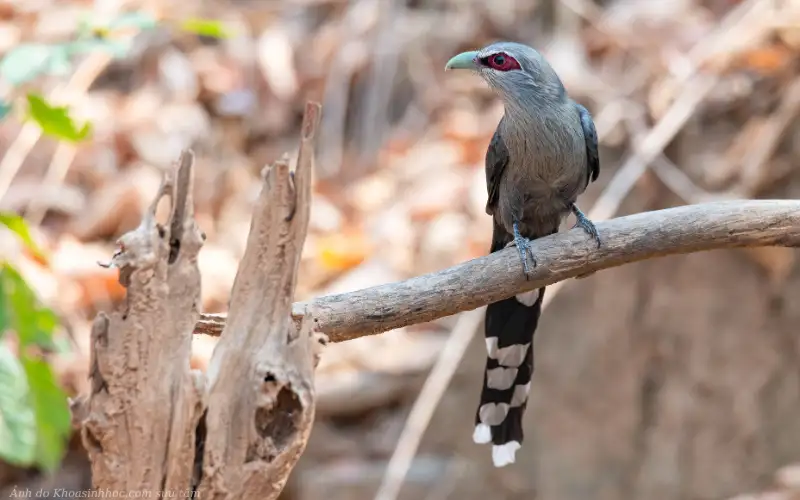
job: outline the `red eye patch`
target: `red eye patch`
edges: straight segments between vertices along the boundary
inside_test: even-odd
[[[521,68],[517,60],[504,52],[500,52],[480,59],[481,64],[487,67],[500,71],[520,70]]]

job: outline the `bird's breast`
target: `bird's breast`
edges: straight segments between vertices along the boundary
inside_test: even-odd
[[[570,206],[585,189],[587,180],[587,163],[585,145],[581,129],[562,123],[560,127],[555,123],[545,121],[541,126],[520,128],[507,134],[506,144],[509,150],[509,163],[501,181],[498,207],[503,225],[510,227],[515,220],[528,227],[529,238],[540,233],[549,234],[558,228],[561,221],[570,212]]]

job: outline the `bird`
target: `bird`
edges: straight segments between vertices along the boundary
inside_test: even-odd
[[[535,48],[516,42],[495,42],[479,50],[460,53],[446,63],[445,70],[466,69],[476,72],[503,101],[504,113],[490,141],[485,157],[485,171],[487,190],[486,214],[492,216],[493,226],[490,254],[515,245],[526,277],[537,264],[531,246],[531,240],[554,234],[571,212],[576,218],[575,227],[582,228],[600,247],[601,238],[594,224],[576,205],[577,199],[598,176],[600,168],[597,133],[591,114],[585,107],[570,98],[561,80],[547,60]],[[485,314],[485,337],[487,359],[482,390],[475,418],[473,441],[479,444],[492,444],[492,459],[495,467],[503,467],[514,462],[523,441],[523,417],[527,406],[534,366],[533,337],[539,321],[545,286],[488,305]]]

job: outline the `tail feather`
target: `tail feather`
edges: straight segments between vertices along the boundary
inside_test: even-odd
[[[534,367],[533,350],[533,335],[538,325],[545,287],[490,304],[486,309],[485,332],[487,359],[479,407],[476,413],[473,440],[480,444],[493,443],[492,457],[495,467],[502,467],[515,461],[515,454],[523,442],[523,416],[526,410]],[[493,252],[502,249],[510,238],[501,228],[496,227],[492,247]]]
[[[491,304],[487,307],[485,329],[487,352],[487,359],[482,392],[475,422],[476,426],[473,440],[480,444],[493,443],[493,462],[498,468],[514,462],[516,453],[523,441],[523,416],[526,409],[534,366],[533,359],[533,333],[536,329],[541,311],[541,303],[544,293],[544,288],[534,291],[537,299],[530,305],[526,305],[514,297]]]

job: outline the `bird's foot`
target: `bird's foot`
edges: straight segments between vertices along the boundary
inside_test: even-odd
[[[572,228],[579,227],[591,236],[596,241],[598,249],[601,245],[601,240],[597,230],[593,222],[573,203],[571,209],[576,218],[577,222]]]
[[[518,224],[514,223],[513,228],[514,240],[508,243],[507,247],[513,245],[517,248],[526,278],[527,279],[531,270],[537,266],[537,262],[532,250],[530,240],[521,236],[518,228]]]

